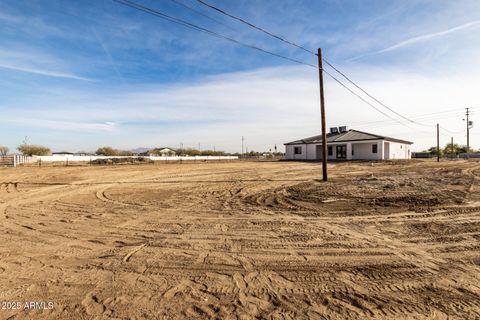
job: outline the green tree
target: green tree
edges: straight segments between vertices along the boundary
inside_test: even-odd
[[[50,149],[46,147],[38,145],[26,144],[22,144],[17,148],[23,155],[32,156],[32,155],[43,156],[50,155],[51,153]]]
[[[467,153],[467,148],[466,146],[462,146],[458,144],[453,143],[453,149],[451,143],[448,143],[445,147],[443,151],[446,154],[451,154],[453,150],[453,154]]]
[[[428,152],[433,155],[437,155],[437,148],[435,145],[434,147],[430,147],[427,151],[424,152]],[[442,148],[439,148],[440,154],[441,156],[443,153],[443,152]]]

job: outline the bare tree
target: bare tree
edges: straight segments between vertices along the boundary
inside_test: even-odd
[[[17,148],[22,154],[30,156],[35,155],[41,156],[50,155],[51,153],[49,148],[42,146],[36,145],[22,144]]]
[[[4,156],[5,155],[9,152],[9,148],[5,146],[0,146],[0,156]]]

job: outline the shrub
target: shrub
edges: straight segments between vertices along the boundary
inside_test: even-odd
[[[17,148],[23,155],[32,156],[32,155],[43,156],[50,155],[51,153],[50,149],[46,147],[38,145],[22,144]]]
[[[116,150],[110,147],[101,147],[96,150],[96,154],[98,155],[109,156],[115,156],[116,154]]]
[[[134,154],[130,151],[120,150],[114,149],[110,147],[100,147],[102,148],[98,148],[96,152],[97,155],[110,156],[131,156]]]

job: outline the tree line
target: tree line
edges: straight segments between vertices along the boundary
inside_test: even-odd
[[[192,148],[174,149],[170,152],[165,153],[162,148],[154,148],[144,153],[147,155],[151,154],[154,155],[166,155],[173,156],[173,155],[184,156],[243,156],[239,153],[228,153],[223,151],[211,150],[200,150]],[[50,148],[44,146],[32,144],[22,144],[16,149],[24,155],[31,156],[35,155],[38,156],[46,156],[52,154]],[[134,155],[133,151],[116,149],[109,146],[99,147],[95,152],[96,155],[109,156],[132,156]],[[259,156],[269,152],[262,152],[250,151],[243,155],[248,157]],[[9,151],[8,147],[0,146],[0,155],[7,155]],[[270,153],[274,155],[284,155],[279,152]]]
[[[479,152],[477,151],[473,151],[470,147],[470,150],[467,150],[467,146],[454,143],[455,144],[447,143],[444,148],[439,147],[440,155],[448,154],[452,154],[459,155],[457,154],[467,153],[467,151],[474,152]],[[437,155],[437,148],[438,147],[434,146],[428,149],[423,151],[424,152],[429,153],[433,155]]]

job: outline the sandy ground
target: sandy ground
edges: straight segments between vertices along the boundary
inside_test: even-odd
[[[75,167],[24,167],[0,169],[0,287],[0,319],[390,319],[480,319],[480,163],[473,161],[447,161],[437,164],[431,160],[402,163],[340,163],[331,165],[331,183],[319,182],[321,168],[319,163],[270,162],[250,162]],[[25,309],[25,302],[37,302],[37,307],[45,310]],[[11,301],[20,303],[21,309],[13,309]]]

